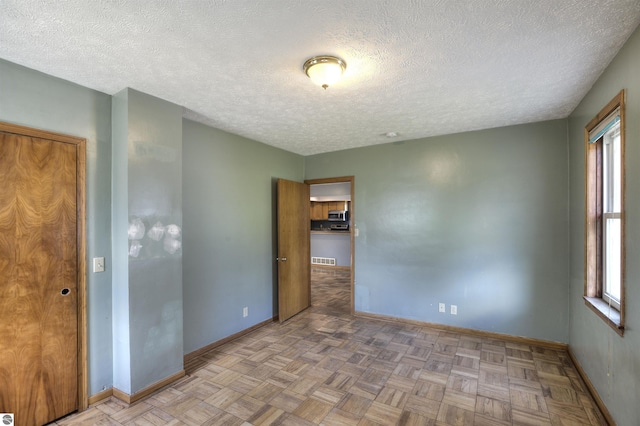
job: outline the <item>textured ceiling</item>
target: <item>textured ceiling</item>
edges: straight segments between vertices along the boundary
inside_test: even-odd
[[[112,95],[128,86],[186,107],[184,117],[303,155],[409,139],[566,117],[572,111],[640,22],[640,0],[321,0],[235,0],[231,1],[121,0],[0,0],[0,58],[11,61]],[[301,69],[307,57],[333,53],[348,62],[344,79],[326,91],[312,84]],[[398,132],[398,138],[387,139],[386,132]]]

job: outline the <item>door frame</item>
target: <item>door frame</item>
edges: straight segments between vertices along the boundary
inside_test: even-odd
[[[355,233],[354,229],[355,219],[355,187],[354,189],[355,180],[355,176],[344,176],[340,177],[313,179],[306,180],[303,182],[310,185],[336,183],[350,183],[350,187],[351,209],[349,213],[349,217],[351,222],[350,243],[351,258],[350,259],[350,312],[352,316],[355,312],[354,301],[355,263],[355,255],[354,251],[355,239]],[[310,208],[310,201],[308,208]]]
[[[76,213],[77,235],[77,316],[78,338],[77,357],[78,391],[77,412],[83,411],[88,407],[87,358],[87,333],[86,326],[87,322],[86,303],[86,139],[48,131],[40,130],[4,122],[0,122],[0,131],[17,135],[44,139],[76,146]]]

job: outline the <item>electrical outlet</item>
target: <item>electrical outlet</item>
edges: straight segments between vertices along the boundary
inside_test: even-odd
[[[104,272],[105,270],[105,258],[103,257],[95,257],[97,258],[93,258],[93,272],[95,273],[100,272]]]
[[[243,310],[243,317],[247,317],[248,315],[248,307],[244,307]]]
[[[438,306],[438,312],[441,313],[445,313],[446,311],[446,307],[445,303],[439,303]]]
[[[457,315],[457,305],[452,305],[454,304],[450,305],[450,311],[451,315]]]

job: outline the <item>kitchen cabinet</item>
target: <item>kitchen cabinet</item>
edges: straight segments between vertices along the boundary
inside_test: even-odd
[[[344,201],[333,201],[327,203],[328,205],[328,210],[345,210],[344,205],[345,204]]]
[[[345,204],[348,210],[348,202],[342,201],[331,201],[327,202],[311,201],[310,204],[310,220],[328,220],[328,212],[331,210],[345,210]]]
[[[321,202],[311,202],[310,219],[313,220],[327,220],[328,214],[329,209],[327,203]]]

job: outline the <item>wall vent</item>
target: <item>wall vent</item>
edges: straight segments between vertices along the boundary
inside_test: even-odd
[[[333,258],[315,257],[311,257],[311,264],[318,265],[324,265],[335,266],[336,264],[336,260],[337,259]]]

